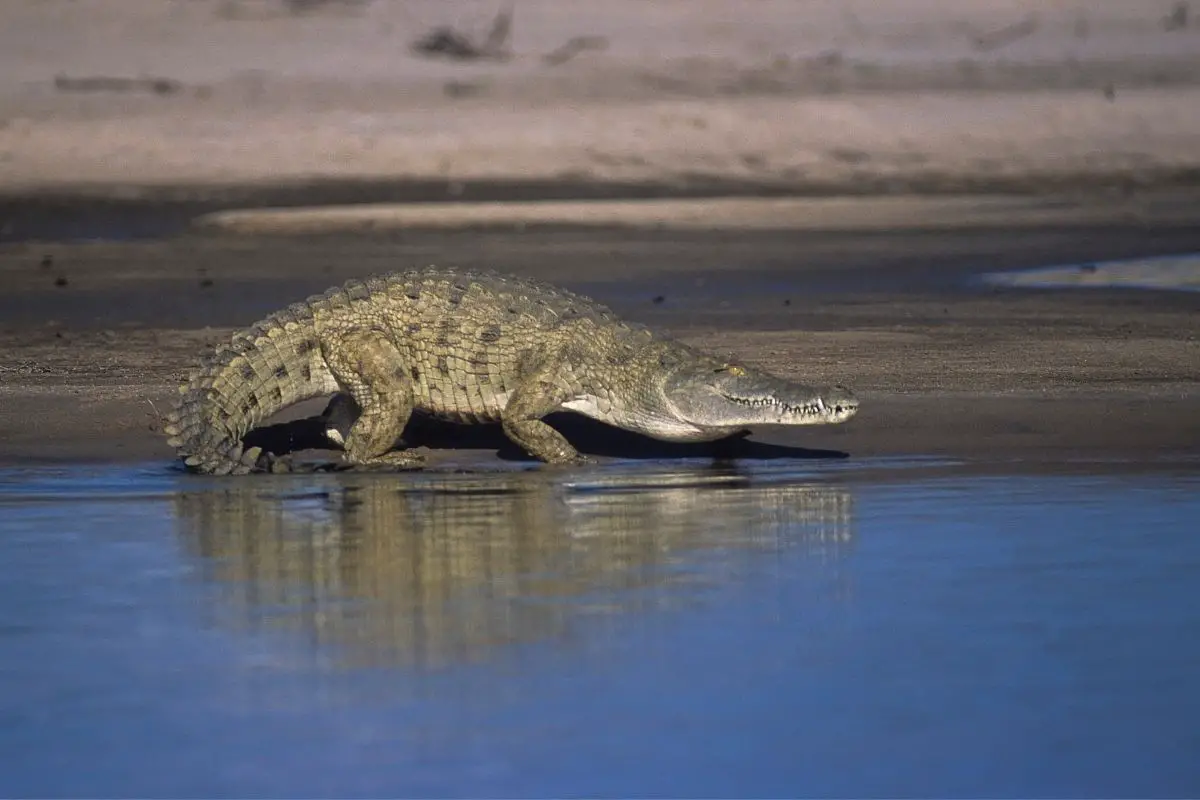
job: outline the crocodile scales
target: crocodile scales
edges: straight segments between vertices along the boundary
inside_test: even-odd
[[[288,462],[256,447],[244,447],[242,438],[258,424],[286,407],[308,399],[334,395],[323,416],[325,434],[350,465],[416,467],[423,459],[415,450],[394,449],[413,411],[460,423],[500,422],[506,435],[533,457],[554,464],[583,460],[567,439],[541,419],[554,411],[571,410],[621,428],[668,441],[711,441],[731,435],[755,424],[818,424],[843,422],[857,413],[857,399],[844,387],[812,387],[789,382],[703,352],[637,324],[624,321],[607,308],[577,294],[536,281],[497,274],[430,268],[353,280],[270,315],[219,346],[180,388],[180,400],[166,418],[165,432],[189,471],[213,474],[286,471]]]

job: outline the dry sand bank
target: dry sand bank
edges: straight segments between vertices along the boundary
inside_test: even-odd
[[[614,0],[604,3],[522,0],[515,8],[505,59],[458,61],[417,56],[409,44],[443,24],[480,38],[497,8],[475,2],[323,3],[312,13],[291,13],[283,0],[13,0],[0,6],[0,192],[14,194],[51,188],[131,193],[149,186],[212,186],[334,178],[444,181],[450,194],[459,182],[474,180],[652,181],[671,186],[717,177],[799,190],[1032,189],[1100,180],[1126,185],[1195,178],[1200,166],[1200,23],[1171,24],[1170,6],[1105,0],[1051,5],[1030,0],[844,2],[763,0],[748,7],[722,0]],[[592,42],[563,63],[545,58],[579,36]]]
[[[465,229],[496,228],[522,230],[530,226],[574,226],[648,228],[690,230],[890,231],[983,229],[1033,225],[1094,226],[1112,223],[1140,222],[1165,227],[1196,224],[1195,192],[1156,191],[1136,196],[1113,195],[1036,198],[1004,196],[780,198],[723,197],[718,198],[452,203],[363,204],[223,210],[195,218],[195,228],[243,234],[308,235],[366,231],[401,231],[420,229]]]

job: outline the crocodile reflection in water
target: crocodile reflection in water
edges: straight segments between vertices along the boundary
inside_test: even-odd
[[[752,477],[719,469],[624,476],[609,482],[592,475],[577,484],[534,471],[479,476],[424,474],[398,484],[393,477],[364,475],[322,476],[298,485],[247,481],[181,494],[176,501],[179,528],[188,547],[204,558],[224,596],[223,610],[234,625],[301,630],[351,664],[409,663],[427,666],[482,658],[498,645],[562,636],[584,615],[661,607],[686,598],[685,585],[716,579],[776,550],[801,547],[817,558],[839,558],[852,543],[852,497],[845,488],[827,483],[786,481],[756,483]]]

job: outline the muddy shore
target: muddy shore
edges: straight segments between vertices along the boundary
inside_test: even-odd
[[[70,243],[26,242],[2,245],[0,263],[0,464],[129,460],[173,463],[157,424],[180,379],[206,349],[232,331],[291,301],[354,276],[430,263],[497,269],[554,281],[592,295],[627,316],[671,331],[691,343],[744,358],[788,377],[814,382],[843,381],[860,392],[865,407],[859,417],[843,427],[757,431],[747,457],[786,455],[919,456],[1056,461],[1117,457],[1150,460],[1167,455],[1196,454],[1200,435],[1200,293],[1123,290],[1047,291],[987,288],[977,278],[988,271],[1200,250],[1200,221],[1159,225],[1152,219],[1056,224],[1048,214],[1046,222],[941,230],[909,226],[892,231],[696,230],[558,227],[421,231],[299,237],[242,236],[198,231],[159,241]],[[498,437],[469,437],[456,449],[441,436],[432,463],[495,464]],[[614,443],[577,425],[584,449],[607,456],[677,455],[630,439]]]

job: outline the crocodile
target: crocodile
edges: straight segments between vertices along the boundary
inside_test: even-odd
[[[165,418],[164,430],[187,470],[211,475],[288,471],[288,459],[242,442],[253,427],[284,408],[309,399],[333,396],[320,420],[331,449],[341,448],[346,464],[366,468],[417,468],[424,461],[419,451],[398,447],[403,429],[414,411],[459,423],[500,423],[506,436],[536,460],[557,464],[586,461],[560,432],[542,420],[552,412],[568,410],[664,441],[710,441],[734,435],[756,424],[840,424],[857,414],[858,400],[842,386],[815,387],[794,383],[704,352],[641,325],[625,321],[608,308],[578,294],[537,281],[499,274],[432,267],[353,280],[271,314],[217,347],[181,386],[178,402]]]

